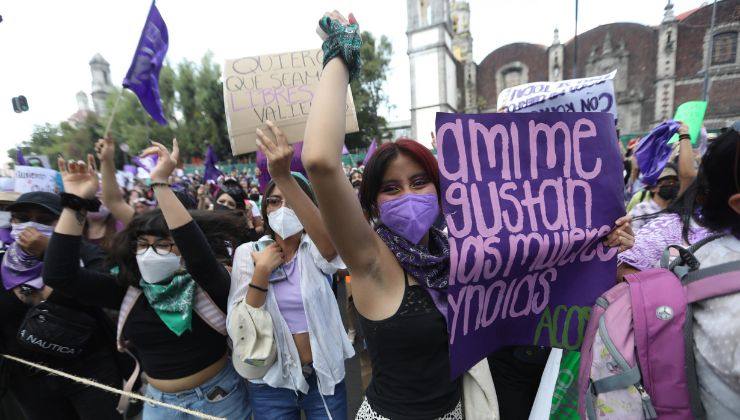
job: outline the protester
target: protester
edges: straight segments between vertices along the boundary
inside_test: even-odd
[[[216,330],[218,316],[206,317],[197,305],[205,299],[210,302],[206,315],[226,311],[229,272],[217,259],[217,255],[227,254],[227,245],[238,246],[224,217],[210,213],[191,215],[174,194],[167,181],[175,167],[179,151],[174,139],[172,153],[157,142],[143,152],[142,156],[157,155],[158,162],[151,172],[152,186],[160,209],[136,216],[119,236],[112,257],[118,268],[118,275],[92,272],[76,264],[84,213],[91,208],[97,185],[93,157],[88,155],[88,163],[58,161],[67,195],[65,207],[50,241],[46,256],[45,273],[50,286],[91,305],[116,309],[121,307],[124,296],[134,296],[128,314],[119,319],[119,330],[140,359],[148,384],[146,394],[155,400],[188,408],[207,414],[231,418],[248,418],[251,412],[245,385],[229,361],[225,332]],[[171,418],[172,410],[161,406],[146,403],[143,416],[145,420]]]
[[[236,249],[229,300],[230,318],[235,311],[267,311],[274,326],[279,358],[261,378],[249,378],[250,400],[256,419],[298,418],[302,411],[307,419],[331,418],[344,419],[347,415],[344,361],[355,354],[345,333],[338,307],[329,283],[329,277],[344,266],[337,254],[316,207],[310,185],[300,174],[289,172],[294,151],[281,131],[268,120],[274,139],[258,130],[258,143],[261,151],[267,156],[268,170],[272,179],[266,187],[261,213],[268,222],[265,236],[257,242],[245,244]],[[229,330],[232,340],[237,343],[243,335],[241,324]],[[235,365],[239,370],[241,363],[235,350]]]
[[[737,357],[740,352],[740,292],[730,295],[718,297],[698,303],[693,309],[694,352],[701,399],[708,419],[721,419],[740,418],[740,374]],[[702,205],[697,209],[699,222],[712,232],[726,233],[725,235],[706,244],[695,253],[702,269],[740,260],[740,125],[736,122],[734,128],[721,135],[710,144],[701,162],[696,181]]]
[[[245,210],[245,201],[247,197],[246,193],[235,179],[231,178],[224,180],[219,189],[215,202],[214,209]]]
[[[0,318],[2,322],[2,338],[0,346],[4,353],[115,387],[121,385],[121,375],[115,355],[114,328],[101,309],[86,305],[75,297],[54,289],[45,256],[48,262],[49,239],[63,209],[58,194],[46,192],[32,192],[21,195],[10,207],[13,241],[5,253],[0,270],[4,287],[0,293]],[[11,393],[20,404],[28,420],[64,419],[120,419],[116,409],[117,396],[59,376],[51,375],[11,361],[6,367],[7,385]],[[83,264],[86,270],[103,270],[105,256],[101,249],[88,243],[77,241],[73,255],[67,263],[78,267]]]
[[[647,222],[639,217],[657,213],[664,209],[675,199],[679,192],[680,187],[677,173],[675,165],[668,163],[659,176],[655,185],[649,187],[644,190],[647,199],[636,204],[628,213],[633,219],[632,225],[634,230],[638,230]]]

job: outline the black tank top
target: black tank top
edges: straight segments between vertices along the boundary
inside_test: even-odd
[[[426,420],[439,417],[453,410],[461,398],[461,378],[450,382],[450,369],[446,321],[435,305],[429,293],[420,285],[409,286],[407,275],[404,271],[405,288],[402,302],[397,312],[386,320],[374,321],[359,316],[372,364],[372,379],[366,391],[366,397],[374,411],[390,419]]]

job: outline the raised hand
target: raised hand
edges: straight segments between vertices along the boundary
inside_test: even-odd
[[[87,199],[93,199],[99,188],[99,181],[96,169],[95,160],[92,154],[87,154],[87,162],[70,160],[68,163],[60,156],[58,159],[58,166],[61,174],[65,192]]]
[[[176,137],[173,141],[172,149],[171,153],[163,144],[156,142],[151,142],[152,145],[141,152],[140,157],[144,157],[155,154],[159,157],[156,165],[150,174],[152,182],[167,182],[169,177],[176,167],[179,157],[179,147]]]
[[[112,139],[108,138],[106,139],[100,139],[96,142],[95,147],[96,154],[98,159],[102,162],[113,162],[115,153],[115,143]]]
[[[290,167],[294,152],[294,147],[288,143],[287,137],[276,125],[267,119],[266,123],[272,132],[274,139],[267,135],[257,127],[257,137],[256,141],[259,148],[267,157],[268,171],[273,178],[278,178],[290,176]]]

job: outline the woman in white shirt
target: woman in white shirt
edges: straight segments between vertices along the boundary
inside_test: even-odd
[[[229,318],[247,314],[256,325],[268,312],[272,321],[277,353],[276,360],[261,378],[250,380],[248,386],[256,420],[267,419],[298,418],[303,410],[307,419],[343,419],[347,417],[344,360],[353,356],[354,352],[343,326],[336,301],[330,286],[330,276],[344,266],[336,251],[324,226],[308,181],[299,174],[289,172],[293,149],[282,132],[268,120],[274,139],[257,130],[258,145],[267,157],[272,180],[265,190],[261,213],[268,222],[265,227],[267,235],[258,241],[244,244],[235,250],[229,304]],[[236,343],[244,337],[242,331],[246,326],[229,319],[229,337]],[[250,378],[249,371],[235,352],[234,365],[243,376]]]

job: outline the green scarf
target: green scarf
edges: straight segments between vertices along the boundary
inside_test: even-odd
[[[191,275],[185,271],[178,274],[175,274],[171,281],[154,284],[147,283],[142,279],[139,284],[148,302],[168,328],[178,336],[180,336],[187,330],[191,330],[192,316],[196,285]]]

